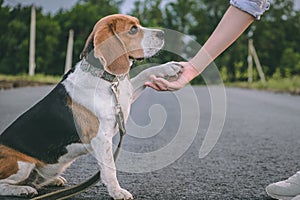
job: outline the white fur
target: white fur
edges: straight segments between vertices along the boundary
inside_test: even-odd
[[[142,45],[141,43],[144,53],[144,57],[150,57],[154,55],[162,48],[164,44],[164,40],[163,40],[156,35],[159,33],[163,33],[163,31],[156,29],[152,29],[141,27],[144,33],[144,36],[142,40]]]
[[[18,186],[17,184],[27,179],[33,169],[34,169],[35,165],[31,163],[18,161],[18,167],[19,169],[17,173],[12,175],[5,179],[1,180],[0,181],[0,194],[6,196],[29,196],[36,195],[37,193],[36,189],[33,188],[28,186]]]
[[[68,153],[59,158],[58,163],[54,164],[49,164],[43,167],[37,168],[36,169],[37,172],[40,178],[41,177],[46,181],[40,182],[35,182],[33,183],[37,189],[47,185],[62,185],[67,181],[62,177],[59,176],[66,170],[66,168],[70,166],[75,159],[79,157],[88,153],[90,149],[89,145],[81,144],[76,144],[76,143],[70,145],[66,147]]]
[[[115,163],[113,159],[112,138],[118,132],[115,119],[115,100],[111,90],[111,83],[95,77],[92,77],[78,67],[77,67],[74,74],[72,74],[67,80],[63,82],[68,92],[73,100],[91,110],[99,119],[101,125],[100,126],[96,137],[91,142],[91,147],[101,169],[102,182],[106,185],[109,193],[114,199],[131,199],[132,195],[127,191],[121,188],[117,180]],[[120,99],[121,104],[125,120],[126,123],[129,113],[131,104],[141,93],[144,88],[144,83],[149,80],[151,74],[162,77],[167,76],[175,76],[182,70],[176,63],[171,62],[163,65],[150,68],[144,71],[130,81],[126,78],[119,83]]]
[[[96,137],[91,142],[91,147],[101,169],[102,180],[107,186],[109,194],[116,199],[129,199],[133,196],[128,192],[120,187],[118,181],[117,181],[115,165],[113,158],[112,141],[113,136],[117,133],[118,130],[116,125],[115,114],[115,108],[116,102],[111,90],[111,83],[108,82],[98,77],[91,76],[88,72],[83,72],[77,65],[75,72],[68,77],[63,83],[71,98],[76,102],[89,109],[99,120],[101,125],[100,126]],[[124,114],[125,121],[127,120],[131,104],[132,88],[130,81],[126,78],[119,83],[120,99],[121,106]]]
[[[0,186],[0,194],[3,196],[29,196],[38,195],[37,190],[32,187],[28,186],[21,186],[9,184],[3,183],[1,183]]]
[[[30,173],[35,166],[35,164],[30,163],[26,162],[18,161],[18,167],[19,169],[17,173],[12,175],[5,179],[1,180],[0,179],[0,183],[18,184],[20,182],[26,179],[30,174]]]

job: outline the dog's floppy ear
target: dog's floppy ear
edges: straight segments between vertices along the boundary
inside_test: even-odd
[[[101,60],[104,67],[107,71],[113,74],[118,75],[125,74],[129,72],[130,66],[130,62],[128,57],[128,53],[125,45],[119,36],[116,30],[116,21],[111,21],[113,22],[107,23],[99,24],[96,29],[94,35],[94,43],[95,47],[94,49],[95,57]]]
[[[101,67],[105,66],[105,61],[102,57],[96,58],[94,52],[94,31],[92,31],[92,32],[89,36],[87,40],[83,50],[81,54],[80,55],[80,59],[86,59],[89,63],[95,67],[99,68],[103,68]]]
[[[94,31],[92,31],[89,36],[86,42],[83,50],[80,55],[80,59],[87,58],[88,54],[94,49]]]

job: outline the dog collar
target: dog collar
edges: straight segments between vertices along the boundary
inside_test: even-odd
[[[99,67],[96,67],[91,64],[85,59],[84,58],[81,62],[80,67],[82,71],[88,72],[92,75],[96,77],[99,77],[109,82],[116,82],[120,80],[124,80],[126,78],[127,74],[118,76],[110,73],[103,69],[102,70],[103,66]]]

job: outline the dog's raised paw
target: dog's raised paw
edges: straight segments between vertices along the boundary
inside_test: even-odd
[[[173,62],[168,62],[170,63],[166,63],[172,68],[173,72],[174,73],[172,73],[166,77],[169,80],[176,80],[181,73],[182,73],[183,69],[183,68],[179,63]]]
[[[154,75],[167,79],[167,80],[172,79],[177,79],[180,73],[182,73],[182,67],[179,63],[172,61],[173,62],[169,62],[162,65],[157,66],[157,67],[159,69],[154,71],[158,73],[156,75],[154,72]]]
[[[110,195],[113,199],[118,200],[133,200],[133,197],[131,193],[124,189],[120,188],[116,189],[114,189],[110,191],[109,192]]]

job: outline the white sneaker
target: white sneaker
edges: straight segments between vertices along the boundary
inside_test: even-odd
[[[300,195],[300,177],[300,171],[298,171],[298,172],[286,180],[274,183],[271,184],[266,187],[266,191],[268,195],[272,197],[272,198],[284,200],[291,200],[297,196],[298,195]],[[298,199],[295,200],[300,200],[300,196],[299,196]]]
[[[292,200],[300,200],[300,195],[297,196],[291,199]]]

